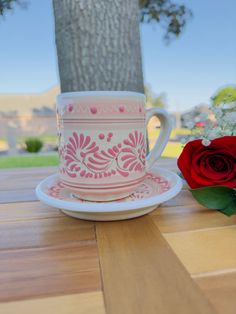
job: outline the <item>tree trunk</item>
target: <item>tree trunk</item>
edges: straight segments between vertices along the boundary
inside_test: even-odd
[[[56,43],[57,49],[59,70],[62,92],[73,91],[98,90],[124,90],[144,92],[143,83],[138,12],[139,14],[138,0],[53,0],[55,23]]]

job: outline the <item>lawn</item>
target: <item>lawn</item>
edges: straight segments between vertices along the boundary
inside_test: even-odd
[[[58,165],[58,157],[57,153],[53,153],[49,155],[36,154],[26,155],[20,156],[22,155],[14,156],[1,156],[0,159],[0,168],[9,168],[30,167],[50,166],[54,166]],[[171,157],[176,158],[178,157],[182,150],[182,144],[177,142],[169,142],[166,147],[162,155],[162,157]]]
[[[58,156],[55,152],[54,154],[46,155],[40,155],[34,154],[27,156],[1,156],[0,159],[0,168],[9,168],[30,167],[51,166],[57,165],[58,163]]]
[[[171,133],[170,139],[172,139],[172,140],[179,136],[183,136],[184,134],[184,136],[192,134],[191,133],[191,131],[187,129],[183,128],[180,129],[174,128]],[[159,135],[160,129],[151,128],[150,130],[149,128],[148,134],[151,139],[154,138],[155,138]]]
[[[178,158],[180,154],[181,153],[183,148],[183,144],[178,142],[169,142],[165,148],[162,154],[162,157],[165,157]]]

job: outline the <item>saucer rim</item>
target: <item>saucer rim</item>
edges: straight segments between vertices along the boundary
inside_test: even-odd
[[[35,191],[37,198],[41,201],[46,204],[60,209],[72,211],[77,212],[101,213],[112,212],[117,212],[135,210],[160,204],[176,196],[181,190],[183,185],[182,180],[178,175],[171,171],[157,166],[153,166],[149,171],[152,173],[158,172],[160,176],[165,178],[170,177],[169,181],[175,181],[174,186],[169,189],[169,190],[158,195],[153,196],[138,200],[123,202],[117,202],[117,200],[112,201],[108,202],[98,202],[100,203],[93,202],[79,203],[57,199],[57,198],[47,195],[43,190],[44,185],[49,183],[48,181],[52,180],[60,175],[56,173],[47,177],[38,184]]]

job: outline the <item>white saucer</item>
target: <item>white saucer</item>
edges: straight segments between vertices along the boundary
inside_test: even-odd
[[[51,175],[38,184],[36,188],[36,194],[39,200],[46,204],[60,209],[66,214],[73,217],[82,219],[98,221],[105,221],[122,220],[141,216],[154,210],[160,204],[172,198],[178,194],[182,187],[182,181],[180,177],[174,173],[168,170],[154,166],[140,185],[133,194],[123,199],[107,202],[93,202],[82,200],[77,198],[60,182],[58,174]]]

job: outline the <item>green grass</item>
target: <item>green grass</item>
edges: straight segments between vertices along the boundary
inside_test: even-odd
[[[187,129],[183,129],[184,128],[180,129],[174,129],[172,130],[170,138],[173,139],[177,136],[180,135],[187,135],[191,134],[191,131]],[[150,138],[155,138],[159,135],[160,131],[160,129],[150,129],[148,133]]]
[[[162,157],[177,158],[179,157],[180,153],[181,153],[183,148],[183,144],[179,142],[168,142],[168,143],[165,148],[162,154]],[[154,145],[155,141],[155,137],[154,139],[151,139],[150,144],[150,149],[152,149]]]
[[[177,142],[169,141],[162,154],[162,157],[165,157],[178,158],[181,153],[183,148],[183,144],[179,142]],[[149,131],[150,144],[150,148],[152,148],[155,142],[155,139],[159,136],[160,130],[158,129],[154,129]],[[173,129],[171,133],[171,137],[169,138],[173,139],[178,135],[186,135],[190,134],[190,131],[187,129]]]
[[[162,154],[162,157],[165,157],[178,158],[181,153],[183,148],[183,144],[178,142],[169,142],[165,148]]]
[[[55,152],[55,154],[45,155],[38,155],[34,154],[27,156],[4,156],[0,157],[0,168],[10,168],[31,167],[50,166],[54,166],[58,165],[58,156]]]

